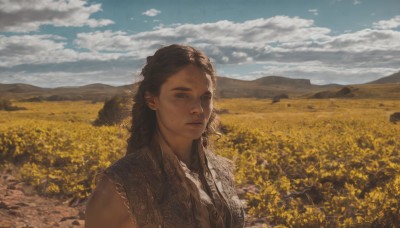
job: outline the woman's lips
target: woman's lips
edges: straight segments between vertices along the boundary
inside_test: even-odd
[[[186,124],[196,126],[199,125],[204,125],[204,122],[191,122]]]

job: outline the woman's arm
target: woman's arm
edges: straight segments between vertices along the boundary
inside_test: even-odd
[[[110,181],[105,175],[97,185],[96,189],[93,192],[86,206],[85,219],[85,228],[107,228],[111,227],[120,228],[137,228],[135,220],[130,215],[129,209],[124,204],[122,199],[118,193],[115,184]]]

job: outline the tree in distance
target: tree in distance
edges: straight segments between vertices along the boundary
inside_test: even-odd
[[[1,99],[0,102],[0,110],[10,111],[25,110],[27,109],[25,107],[21,107],[13,106],[11,101],[5,99]]]
[[[94,127],[95,126],[107,126],[121,124],[129,116],[132,105],[131,98],[130,96],[120,95],[116,95],[110,99],[105,102],[103,108],[99,111],[97,119],[93,122]]]

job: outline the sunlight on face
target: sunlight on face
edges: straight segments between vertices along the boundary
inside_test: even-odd
[[[161,87],[159,96],[155,98],[155,103],[158,126],[159,126],[162,133],[170,137],[179,138],[187,140],[193,140],[199,138],[204,131],[209,120],[213,106],[213,83],[210,75],[208,75],[197,67],[192,65],[188,65],[176,73],[169,77],[165,83]]]

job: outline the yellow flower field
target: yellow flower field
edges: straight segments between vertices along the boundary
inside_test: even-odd
[[[283,100],[272,105],[270,100],[258,99],[223,99],[217,101],[216,107],[221,111],[221,135],[215,143],[216,152],[233,160],[236,166],[236,180],[242,199],[246,201],[246,212],[256,217],[267,218],[269,225],[288,227],[335,227],[339,226],[352,227],[396,227],[400,225],[400,126],[389,122],[389,114],[400,110],[400,100],[347,100],[333,99],[319,100],[299,99]],[[26,103],[18,102],[14,104],[29,109],[13,112],[0,111],[0,157],[4,165],[13,164],[20,167],[21,178],[33,185],[43,194],[66,198],[85,199],[93,187],[96,173],[124,155],[127,135],[126,126],[95,127],[91,125],[102,105],[88,102],[58,102]]]

